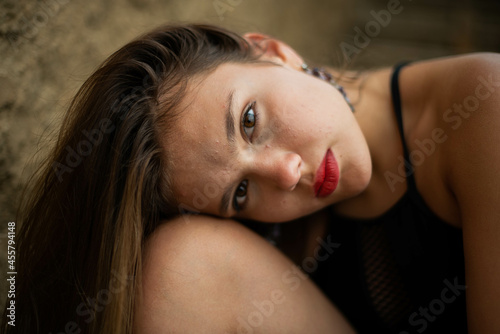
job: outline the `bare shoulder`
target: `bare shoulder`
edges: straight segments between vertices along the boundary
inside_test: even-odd
[[[405,88],[410,100],[408,104],[414,108],[413,121],[410,125],[412,129],[407,132],[413,133],[414,137],[433,136],[440,147],[439,153],[443,153],[441,158],[453,164],[443,165],[447,169],[453,168],[454,160],[465,158],[466,150],[480,147],[487,150],[494,149],[491,139],[496,138],[500,128],[500,54],[488,53],[476,53],[465,55],[445,58],[417,63],[404,74],[408,80]]]
[[[452,106],[461,104],[465,111],[470,112],[494,106],[498,106],[498,100],[500,97],[500,54],[492,53],[474,53],[474,54],[452,57],[439,61],[433,65],[437,67],[435,76],[440,78],[439,91],[435,92],[446,96],[450,100],[442,102],[447,102]]]
[[[438,108],[434,109],[437,121],[434,125],[441,133],[443,160],[448,161],[444,166],[449,177],[448,182],[450,188],[456,194],[463,185],[469,182],[470,174],[463,174],[467,169],[469,173],[483,171],[482,175],[486,175],[500,163],[498,145],[500,141],[500,55],[491,53],[478,53],[452,58],[442,62],[440,73],[443,77],[436,93],[442,97],[436,97]],[[476,187],[480,177],[476,175]],[[492,180],[484,182],[491,184]],[[464,188],[462,192],[468,192]]]
[[[425,76],[433,73],[440,74],[449,74],[446,76],[440,79],[446,81],[465,75],[473,74],[474,75],[477,70],[492,69],[500,65],[500,54],[491,52],[478,52],[474,53],[464,54],[419,61],[410,64],[413,67],[418,67],[419,71],[424,71],[423,75]]]
[[[492,53],[474,53],[462,55],[453,56],[434,59],[416,62],[405,68],[402,74],[403,80],[405,84],[402,88],[404,92],[403,96],[409,96],[413,105],[419,100],[421,106],[430,105],[436,107],[446,107],[447,104],[456,102],[471,94],[475,94],[475,90],[477,86],[482,85],[489,90],[493,88],[495,90],[499,88],[498,77],[500,70],[500,54]]]
[[[416,176],[420,170],[428,177],[437,171],[438,176],[432,179],[423,195],[431,206],[432,200],[438,204],[432,209],[443,212],[455,212],[457,220],[463,231],[465,265],[467,288],[467,317],[469,333],[487,333],[500,332],[500,289],[498,285],[500,278],[500,242],[500,158],[499,144],[500,140],[500,58],[499,54],[481,53],[422,62],[409,66],[402,74],[405,83],[403,95],[410,110],[411,121],[406,125],[410,134],[410,150],[421,165],[416,171]],[[443,211],[447,206],[454,210]]]
[[[483,152],[492,150],[492,139],[498,136],[493,132],[498,132],[500,119],[500,55],[492,53],[475,53],[416,62],[403,69],[400,78],[400,84],[403,107],[403,115],[404,127],[412,164],[416,167],[415,172],[417,184],[422,195],[433,211],[447,221],[456,226],[461,226],[460,206],[456,199],[457,183],[465,178],[456,174],[463,162],[471,162],[467,157],[467,151],[480,147]]]
[[[255,233],[235,221],[195,215],[163,223],[148,240],[144,254],[142,296],[136,307],[136,323],[137,333],[175,333],[179,332],[214,333],[254,333],[273,332],[278,333],[329,332],[352,333],[349,325],[313,284],[280,252]]]
[[[442,111],[441,122],[446,140],[444,145],[443,156],[447,162],[446,169],[448,176],[448,185],[457,200],[462,216],[466,216],[469,211],[485,210],[489,213],[494,213],[498,216],[499,212],[497,207],[500,200],[498,189],[500,189],[500,151],[498,147],[500,140],[500,54],[475,54],[459,58],[460,66],[457,66],[454,81],[450,83],[450,88],[453,92],[447,108]]]
[[[467,309],[469,329],[470,333],[500,332],[500,320],[498,316],[500,309],[500,289],[497,284],[500,278],[500,266],[497,259],[500,255],[500,206],[500,151],[498,147],[500,140],[500,59],[498,55],[488,54],[477,54],[462,59],[450,87],[456,91],[452,95],[453,99],[443,115],[443,127],[446,131],[447,140],[443,154],[447,162],[446,167],[448,178],[448,185],[456,201],[461,217],[463,233],[467,291]]]

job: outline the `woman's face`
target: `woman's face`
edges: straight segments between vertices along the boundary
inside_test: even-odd
[[[190,82],[184,101],[184,108],[172,131],[175,135],[168,143],[169,158],[172,162],[173,188],[181,210],[188,210],[226,217],[238,217],[269,222],[287,221],[306,215],[342,200],[355,196],[365,189],[371,176],[371,160],[365,139],[352,113],[340,93],[329,84],[303,72],[288,60],[284,58],[279,65],[261,63],[243,64],[230,63],[221,65],[211,73]]]

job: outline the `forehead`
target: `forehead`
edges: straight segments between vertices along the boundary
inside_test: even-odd
[[[181,104],[181,111],[173,126],[169,142],[165,143],[171,165],[170,170],[174,193],[178,201],[183,202],[196,195],[196,190],[203,192],[203,188],[207,186],[221,188],[228,180],[231,169],[231,162],[232,150],[226,135],[226,114],[229,107],[229,97],[234,88],[234,74],[239,66],[225,63],[212,72],[193,78],[187,85],[185,95]]]

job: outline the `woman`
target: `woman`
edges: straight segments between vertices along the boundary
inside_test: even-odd
[[[286,44],[259,34],[236,35],[219,28],[204,26],[162,27],[128,44],[109,58],[86,82],[72,103],[55,149],[27,203],[19,243],[17,313],[21,332],[212,332],[288,332],[349,333],[354,329],[403,333],[431,331],[451,325],[445,314],[465,312],[464,301],[448,292],[463,293],[462,231],[467,289],[467,320],[470,333],[496,332],[500,327],[498,312],[499,245],[498,170],[500,155],[494,146],[498,142],[499,60],[497,55],[481,54],[411,64],[403,67],[370,72],[346,81],[343,89],[324,71],[312,69]],[[289,221],[311,215],[301,242],[302,269],[315,275],[330,301],[288,259],[242,225],[210,216],[271,222]],[[342,290],[365,293],[352,297],[360,312],[357,316]],[[427,273],[417,277],[422,286],[411,286],[415,265]],[[356,282],[341,272],[360,267]],[[181,211],[207,214],[176,216]],[[336,259],[350,268],[335,266]]]

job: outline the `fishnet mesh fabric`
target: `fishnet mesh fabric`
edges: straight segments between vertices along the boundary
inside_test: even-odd
[[[362,250],[362,258],[366,285],[372,305],[382,321],[390,328],[397,324],[401,319],[411,311],[413,307],[408,294],[400,272],[390,249],[389,240],[382,225],[373,225],[371,226],[363,226],[361,232]]]

